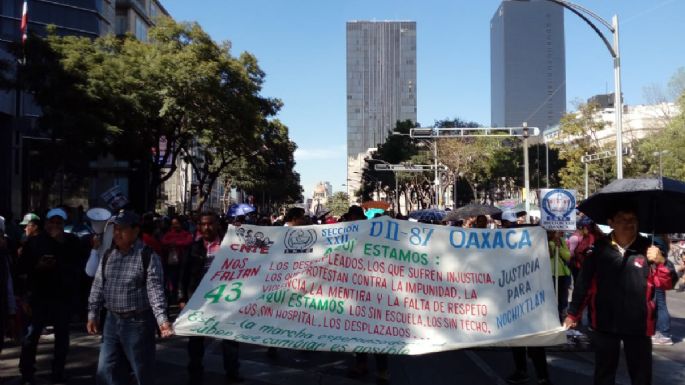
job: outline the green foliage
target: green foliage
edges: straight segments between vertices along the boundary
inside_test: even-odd
[[[327,208],[331,210],[330,215],[337,216],[339,217],[346,213],[349,207],[349,197],[347,193],[339,191],[334,193],[332,197],[328,201]]]
[[[141,206],[152,209],[159,185],[175,173],[180,157],[190,163],[199,182],[199,197],[202,205],[220,175],[231,174],[247,186],[251,184],[258,190],[272,192],[273,199],[296,200],[300,198],[299,175],[293,171],[295,144],[289,140],[287,127],[272,119],[282,106],[281,100],[260,96],[265,75],[254,56],[246,52],[233,58],[228,41],[217,45],[197,23],[178,23],[168,18],[160,18],[149,34],[149,42],[142,42],[130,36],[123,38],[108,36],[93,40],[74,36],[57,36],[53,27],[47,39],[31,38],[26,48],[26,64],[21,73],[21,86],[31,92],[43,111],[39,123],[52,141],[47,157],[84,165],[95,156],[111,153],[120,159],[129,160],[144,178],[131,182],[143,190],[133,195],[151,197]],[[46,175],[54,175],[58,162],[46,161]],[[7,68],[3,68],[2,84],[7,85]],[[166,152],[160,152],[160,142],[166,140]]]
[[[235,185],[257,196],[266,196],[268,202],[291,203],[302,201],[302,190],[300,184],[300,175],[293,170],[295,165],[294,152],[298,146],[288,138],[288,128],[277,120],[266,122],[265,130],[262,135],[262,147],[241,160],[238,164],[229,166],[224,172],[225,175],[231,177]]]
[[[559,151],[559,159],[565,162],[565,166],[560,169],[558,175],[562,187],[576,190],[580,192],[584,191],[585,164],[581,163],[581,157],[587,154],[596,154],[606,151],[615,153],[615,144],[611,142],[603,143],[597,139],[597,133],[604,128],[604,122],[597,116],[600,111],[599,104],[584,104],[579,106],[579,110],[574,113],[570,113],[563,116],[560,122],[560,143],[553,146]],[[610,182],[615,176],[615,166],[614,157],[610,157],[588,163],[589,187],[590,193],[599,189]]]
[[[659,156],[661,159],[662,175],[680,180],[685,180],[685,92],[683,92],[678,100],[678,104],[680,112],[664,129],[646,138],[634,147],[634,153],[630,162],[630,175],[635,177],[642,176],[655,176],[659,174]]]

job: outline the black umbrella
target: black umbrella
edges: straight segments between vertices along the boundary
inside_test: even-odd
[[[639,223],[639,231],[649,233],[674,233],[685,232],[685,182],[663,177],[654,179],[624,179],[616,180],[595,193],[579,205],[578,209],[599,224],[607,224],[608,217],[618,208],[632,208],[636,211]]]
[[[443,221],[444,217],[446,216],[446,212],[443,210],[431,208],[429,209],[424,209],[410,212],[407,217],[420,221],[439,222]]]
[[[466,219],[470,217],[474,217],[480,215],[497,215],[502,213],[502,210],[494,206],[487,205],[477,204],[472,203],[449,212],[445,218],[445,220],[450,221],[457,221]]]

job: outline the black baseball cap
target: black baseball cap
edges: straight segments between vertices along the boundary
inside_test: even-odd
[[[117,225],[127,226],[134,227],[140,225],[140,218],[135,212],[128,210],[121,210],[112,220],[113,223]]]

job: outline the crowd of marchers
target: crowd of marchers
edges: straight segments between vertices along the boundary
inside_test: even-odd
[[[229,217],[210,212],[169,218],[150,213],[141,216],[130,210],[120,210],[109,220],[113,228],[111,245],[102,252],[102,237],[94,234],[82,210],[72,214],[67,208],[55,208],[45,213],[27,213],[19,223],[0,216],[0,352],[5,339],[21,344],[20,368],[21,383],[35,384],[36,352],[40,336],[50,324],[55,334],[51,375],[52,383],[64,383],[69,380],[65,368],[69,349],[71,324],[85,321],[88,334],[101,334],[101,344],[95,382],[99,384],[153,384],[156,340],[174,335],[169,309],[171,305],[183,309],[212,263],[228,225],[305,226],[368,219],[363,208],[354,205],[342,216],[310,216],[303,208],[293,207],[284,216],[251,214]],[[546,232],[552,269],[549,275],[558,289],[558,312],[560,323],[590,337],[595,351],[594,384],[615,384],[620,347],[622,342],[632,384],[652,384],[652,345],[672,345],[665,290],[685,290],[685,254],[676,242],[672,243],[666,234],[649,239],[639,234],[636,213],[629,207],[614,207],[607,219],[611,232],[605,235],[590,218],[580,216],[575,233]],[[505,380],[512,384],[529,383],[526,354],[531,358],[538,384],[551,384],[544,347],[521,347],[511,349],[516,370]],[[431,224],[472,228],[509,228],[527,226],[524,212],[505,211],[496,219],[482,214],[457,222],[427,221]],[[203,379],[204,337],[187,337],[188,383],[201,384]],[[226,383],[244,382],[240,372],[239,343],[229,340],[221,340]],[[351,361],[347,376],[357,379],[368,375],[368,356],[358,353]],[[376,383],[390,384],[387,355],[374,355]],[[279,350],[270,347],[266,354],[271,358],[278,356]],[[569,329],[569,336],[582,334]],[[392,215],[398,219],[409,219],[400,215]]]

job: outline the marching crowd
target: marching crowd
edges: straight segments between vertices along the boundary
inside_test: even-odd
[[[100,254],[102,239],[90,229],[82,209],[70,216],[68,208],[55,208],[42,215],[27,213],[19,223],[0,216],[0,332],[0,353],[6,336],[21,343],[20,371],[23,383],[35,383],[36,348],[45,327],[52,324],[55,335],[51,377],[53,383],[66,383],[65,365],[69,349],[70,323],[85,321],[88,334],[103,334],[96,378],[97,384],[128,384],[131,378],[141,385],[154,383],[155,346],[157,337],[165,338],[174,334],[168,312],[169,305],[184,307],[210,266],[228,224],[253,224],[265,226],[298,226],[367,219],[360,206],[352,206],[342,217],[309,217],[303,208],[293,207],[283,217],[251,214],[227,218],[211,212],[167,218],[149,212],[141,217],[129,210],[122,210],[112,217],[112,245]],[[646,238],[639,234],[635,212],[629,207],[616,207],[607,219],[612,232],[604,235],[590,218],[580,217],[577,231],[567,237],[561,232],[548,232],[553,280],[558,286],[559,321],[569,328],[581,327],[590,332],[595,353],[595,384],[614,384],[621,342],[624,347],[630,378],[634,385],[651,383],[652,344],[672,345],[665,289],[685,290],[685,252],[665,235]],[[505,380],[513,384],[527,383],[530,379],[526,369],[526,354],[532,359],[538,384],[550,384],[544,347],[512,348],[516,371]],[[475,228],[528,226],[518,212],[505,211],[496,219],[482,214],[461,222],[440,224]],[[205,337],[189,337],[187,342],[189,383],[202,384]],[[222,339],[223,362],[227,383],[241,383],[238,342]],[[377,384],[389,384],[387,355],[375,355]],[[365,376],[368,371],[366,355],[357,355],[347,374],[351,377]],[[271,347],[267,355],[276,356],[279,352]]]

